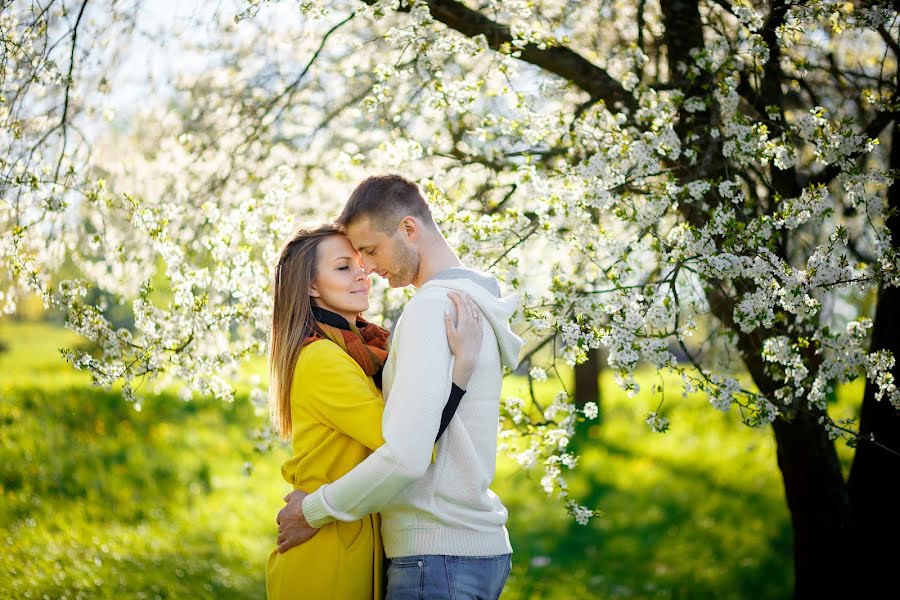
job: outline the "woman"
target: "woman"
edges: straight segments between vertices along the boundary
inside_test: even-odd
[[[325,225],[314,229],[297,231],[281,251],[273,282],[274,303],[269,346],[270,404],[275,425],[284,437],[292,436],[293,456],[282,465],[282,475],[289,484],[308,493],[343,476],[382,443],[381,428],[384,400],[380,391],[380,373],[388,352],[388,331],[359,317],[369,306],[368,295],[371,283],[347,237],[335,226]],[[266,573],[267,594],[270,600],[291,598],[380,599],[383,595],[383,557],[378,514],[353,522],[335,522],[325,526],[307,542],[280,554],[275,548],[268,558]],[[457,405],[474,367],[482,336],[480,313],[469,298],[451,295],[460,316],[456,325],[448,314],[446,325],[449,345],[455,355],[450,406]]]

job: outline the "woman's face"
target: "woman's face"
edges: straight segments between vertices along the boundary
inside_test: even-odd
[[[367,310],[369,306],[368,294],[371,284],[361,263],[359,253],[355,251],[345,235],[333,235],[321,241],[317,248],[317,274],[311,285],[310,295],[314,304],[343,316],[349,323],[354,323],[357,315]]]

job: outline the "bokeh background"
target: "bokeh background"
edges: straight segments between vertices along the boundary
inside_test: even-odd
[[[514,566],[503,600],[606,598],[787,598],[799,580],[822,597],[836,585],[862,586],[892,572],[875,542],[900,530],[900,419],[888,401],[898,397],[888,353],[900,353],[895,318],[900,278],[900,124],[897,3],[718,0],[453,1],[14,0],[0,6],[0,598],[262,598],[265,561],[276,536],[275,516],[288,489],[279,474],[289,447],[270,434],[265,407],[268,279],[279,246],[295,226],[334,216],[358,180],[374,172],[398,171],[418,181],[451,245],[467,265],[488,270],[523,298],[514,326],[526,339],[527,361],[503,381],[503,425],[512,438],[540,444],[532,469],[517,451],[500,452],[494,489],[509,507]],[[376,282],[369,317],[390,328],[411,293]],[[893,452],[863,442],[853,457],[862,405],[876,407],[868,424]],[[568,452],[580,461],[556,480],[548,460]],[[796,482],[795,516],[811,517],[793,529],[783,481]],[[584,525],[565,512],[567,501],[598,512]],[[794,538],[805,536],[803,576],[795,580]],[[778,407],[785,415],[777,442],[770,424]],[[851,464],[863,474],[850,494]],[[509,411],[517,397],[529,421]],[[778,470],[777,443],[788,472]]]

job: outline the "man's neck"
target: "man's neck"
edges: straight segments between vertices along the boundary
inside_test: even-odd
[[[419,288],[440,272],[450,268],[459,267],[463,265],[452,249],[440,233],[435,233],[423,247],[421,252],[418,271],[411,284]]]

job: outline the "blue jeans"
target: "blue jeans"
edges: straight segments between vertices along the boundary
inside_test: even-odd
[[[398,557],[388,560],[387,579],[387,600],[498,600],[511,569],[511,554],[493,556],[461,556],[425,555]]]

